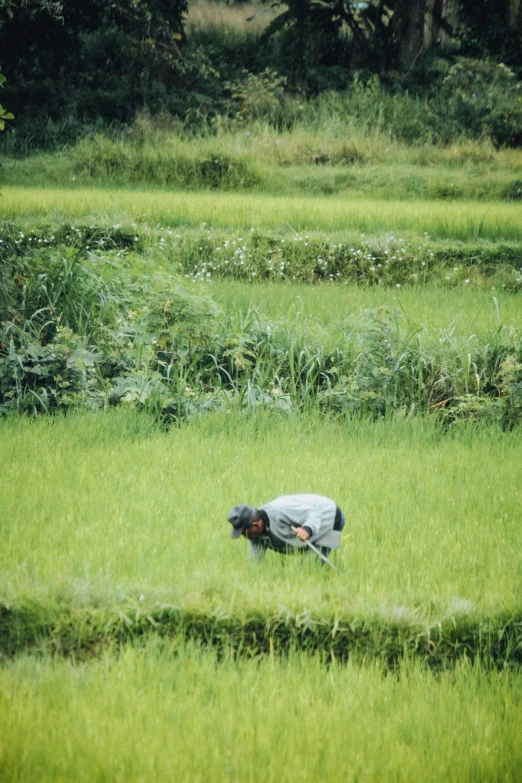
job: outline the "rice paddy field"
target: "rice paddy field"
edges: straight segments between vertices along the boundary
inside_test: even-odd
[[[177,605],[206,599],[231,611],[257,608],[259,594],[271,612],[282,604],[294,612],[307,609],[330,614],[407,611],[430,605],[442,613],[467,606],[484,612],[517,607],[522,571],[518,542],[520,534],[517,511],[521,498],[520,433],[467,432],[444,439],[430,423],[360,424],[345,429],[311,418],[304,421],[251,418],[211,416],[200,423],[164,434],[141,432],[133,412],[80,417],[77,421],[40,419],[36,422],[8,422],[2,426],[2,461],[6,483],[2,502],[8,526],[2,549],[3,590],[33,596],[55,583],[100,595],[117,587],[130,597],[165,598]],[[231,498],[245,498],[258,506],[275,496],[308,489],[334,497],[351,518],[345,545],[338,558],[343,579],[293,558],[267,557],[267,568],[254,569],[246,562],[244,542],[229,541],[226,520]]]
[[[483,335],[499,329],[519,331],[522,321],[522,314],[519,297],[501,290],[496,291],[465,287],[447,289],[440,286],[426,286],[421,290],[409,287],[400,290],[396,288],[321,286],[313,287],[301,284],[252,283],[248,286],[233,280],[216,279],[203,290],[210,291],[214,299],[228,311],[247,311],[253,304],[260,313],[270,318],[300,316],[323,327],[326,333],[325,338],[341,324],[365,311],[371,311],[382,307],[400,313],[403,327],[413,324],[421,326],[424,334],[443,340],[451,335],[467,340],[474,335]]]
[[[119,345],[133,350],[137,305],[128,293],[147,288],[147,330],[155,323],[165,351],[186,327],[178,322],[162,333],[150,300],[156,296],[160,314],[169,311],[168,286],[204,305],[223,331],[224,354],[237,370],[233,387],[220,386],[222,406],[204,406],[211,393],[201,378],[180,377],[180,396],[204,401],[193,416],[165,421],[128,389],[118,402],[63,409],[50,416],[35,406],[30,416],[12,412],[17,391],[2,392],[7,415],[0,419],[0,776],[1,780],[242,781],[519,781],[521,768],[522,682],[522,431],[520,423],[522,209],[517,201],[401,199],[243,192],[160,190],[149,185],[117,187],[68,182],[46,187],[6,185],[1,189],[2,241],[15,257],[42,258],[38,280],[46,282],[45,262],[71,259],[81,248],[87,274],[109,283],[127,275],[117,322]],[[359,365],[367,349],[376,358],[364,376],[367,399],[376,399],[391,364],[374,340],[395,339],[389,326],[377,333],[371,319],[380,312],[393,313],[400,360],[414,342],[416,368],[413,386],[434,384],[425,406],[388,403],[367,415],[330,415],[315,403],[305,404],[284,376],[288,340],[290,356],[305,355],[307,342],[345,361],[364,328],[377,338],[358,347]],[[247,560],[246,542],[230,540],[226,513],[239,501],[257,506],[282,493],[315,492],[332,497],[347,514],[341,549],[333,557],[338,573],[307,556],[286,557],[270,552],[260,565]],[[95,365],[99,345],[68,342],[70,363],[83,356],[82,372],[109,389],[107,365]],[[239,377],[267,356],[272,339],[280,363],[263,371],[264,399],[285,398],[288,406],[255,404],[254,373]],[[141,373],[155,336],[141,343],[137,367],[111,343],[120,376]],[[210,340],[206,316],[194,305],[199,331],[189,331],[187,340]],[[253,324],[262,324],[264,345],[255,356],[251,341]],[[72,340],[63,314],[58,319],[60,340]],[[452,417],[439,417],[451,393]],[[442,403],[432,392],[445,381]],[[307,400],[325,390],[302,390]],[[316,255],[328,249],[328,268]],[[0,374],[9,366],[4,346]]]
[[[107,655],[83,666],[61,660],[23,656],[2,666],[0,678],[3,699],[0,716],[3,777],[12,780],[230,780],[242,781],[389,780],[517,780],[521,759],[519,736],[521,702],[519,683],[514,675],[492,675],[467,666],[437,678],[413,665],[405,666],[398,677],[386,677],[374,666],[331,665],[327,670],[317,659],[291,655],[287,660],[217,660],[213,653],[189,646],[169,651],[151,643],[145,649],[125,648],[118,657]]]
[[[12,221],[21,215],[37,218],[55,216],[69,221],[92,216],[110,217],[117,222],[125,220],[156,223],[171,227],[198,227],[202,224],[211,228],[254,229],[289,231],[323,231],[328,232],[351,231],[368,234],[398,232],[464,240],[476,238],[509,241],[522,239],[522,211],[517,203],[462,201],[389,201],[364,199],[273,196],[269,194],[248,194],[200,192],[196,193],[162,192],[147,190],[113,190],[92,188],[21,188],[6,186],[2,194],[2,214],[6,220]]]

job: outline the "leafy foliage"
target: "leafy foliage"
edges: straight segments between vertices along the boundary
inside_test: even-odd
[[[485,133],[499,145],[518,146],[522,145],[522,84],[516,80],[513,72],[503,64],[497,64],[486,61],[468,59],[459,61],[451,67],[441,86],[441,98],[446,103],[448,114],[474,135]]]
[[[22,12],[33,18],[37,13],[45,12],[57,17],[60,13],[62,9],[62,3],[54,0],[1,0],[0,5],[0,9],[5,16],[9,19],[13,18],[14,14]]]
[[[14,115],[8,111],[0,104],[0,131],[4,130],[6,126],[6,121],[14,119]],[[3,86],[6,80],[4,75],[0,72],[0,86]]]
[[[322,0],[293,0],[260,34],[249,31],[246,21],[243,33],[234,36],[220,25],[204,33],[183,28],[187,1],[141,0],[105,3],[95,0],[80,4],[66,0],[60,7],[60,17],[56,17],[56,4],[42,1],[26,3],[5,2],[0,8],[0,45],[9,79],[5,102],[16,115],[18,138],[9,141],[21,149],[64,145],[95,129],[120,129],[142,111],[175,117],[180,127],[191,133],[211,133],[229,123],[265,118],[276,128],[293,126],[317,94],[333,92],[353,94],[353,107],[346,104],[344,122],[356,116],[377,119],[377,127],[404,141],[452,142],[463,136],[475,138],[490,136],[497,145],[519,145],[520,108],[513,80],[505,95],[497,78],[470,103],[455,99],[447,112],[447,88],[438,89],[448,69],[458,53],[477,59],[485,54],[519,67],[520,21],[503,1],[501,18],[495,19],[495,6],[486,0],[478,4],[459,1],[460,22],[453,31],[441,17],[436,23],[454,36],[444,50],[435,40],[427,53],[417,52],[407,67],[401,62],[412,55],[407,38],[421,35],[425,27],[410,21],[422,6],[412,0],[360,3],[327,3]],[[361,85],[373,86],[372,77],[378,76],[380,88],[362,100]],[[469,70],[479,68],[471,60]]]
[[[179,79],[184,66],[179,47],[183,37],[182,16],[186,9],[186,0],[178,0],[174,3],[163,0],[135,0],[131,3],[94,0],[80,4],[66,0],[62,4],[60,17],[48,14],[28,18],[23,14],[5,14],[0,27],[0,45],[4,61],[8,64],[9,80],[15,86],[10,99],[19,114],[23,104],[41,104],[48,116],[56,117],[73,112],[92,117],[99,114],[121,120],[132,116],[138,101],[155,89],[155,82],[172,85]]]
[[[477,58],[486,55],[518,67],[522,64],[522,17],[520,6],[507,0],[460,0],[456,5],[457,22],[455,33],[461,43],[461,53]],[[517,18],[513,16],[517,9]]]
[[[258,75],[244,70],[240,78],[227,84],[231,94],[232,99],[238,102],[237,118],[243,121],[248,121],[261,117],[265,117],[275,107],[279,106],[283,96],[286,79],[276,72],[268,68]]]

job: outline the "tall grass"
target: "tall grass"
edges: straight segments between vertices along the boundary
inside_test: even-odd
[[[175,283],[171,276],[147,269],[141,281],[121,265],[121,250],[91,254],[88,267],[78,262],[78,251],[57,257],[48,250],[31,255],[34,237],[19,233],[1,270],[7,293],[0,301],[4,318],[0,335],[0,411],[41,413],[76,407],[99,409],[118,404],[142,407],[162,422],[179,423],[209,410],[270,409],[288,413],[314,409],[339,420],[350,416],[395,417],[437,412],[449,423],[463,419],[496,421],[508,429],[518,423],[521,413],[519,337],[516,326],[503,324],[498,310],[495,328],[483,334],[456,335],[452,326],[431,335],[424,325],[412,322],[406,315],[383,308],[346,315],[328,328],[293,307],[288,316],[269,322],[253,308],[224,313],[208,298],[197,296]],[[406,261],[400,253],[383,257],[383,264],[366,260],[369,271],[377,266],[402,268]],[[244,256],[244,245],[233,253],[234,242],[225,250],[234,260]],[[27,240],[28,259],[16,255]],[[105,280],[106,267],[119,258],[117,273],[111,267]],[[162,236],[158,244],[169,252]]]
[[[61,596],[66,602],[111,605],[144,596],[145,605],[164,601],[193,609],[220,607],[233,612],[285,607],[292,612],[312,611],[329,615],[378,614],[391,618],[429,604],[437,616],[462,612],[493,612],[519,607],[520,573],[521,430],[506,434],[496,430],[467,429],[446,436],[435,425],[422,421],[355,423],[337,426],[315,417],[280,419],[259,414],[253,417],[230,414],[210,417],[169,434],[147,433],[147,420],[123,411],[111,414],[32,421],[7,419],[0,423],[0,461],[3,466],[1,576],[0,592],[9,603],[29,595],[42,602]],[[229,539],[228,511],[237,501],[260,505],[280,493],[314,491],[333,497],[346,513],[348,522],[337,562],[343,577],[299,558],[281,558],[271,552],[259,568],[246,561],[246,543]]]
[[[200,34],[220,35],[221,40],[228,32],[231,36],[236,35],[244,39],[253,34],[259,34],[266,26],[279,12],[265,5],[254,2],[247,2],[237,5],[209,2],[205,0],[198,0],[190,3],[185,19],[185,30],[191,41]]]
[[[522,163],[520,151],[496,151],[484,142],[473,142],[441,148],[428,145],[411,147],[390,141],[377,131],[367,136],[346,126],[346,121],[327,124],[326,119],[313,128],[299,128],[283,133],[258,122],[248,130],[231,132],[227,128],[211,136],[188,139],[172,128],[163,129],[146,117],[141,117],[124,137],[116,138],[95,134],[60,152],[7,161],[1,170],[4,184],[57,185],[68,186],[71,182],[120,186],[239,190],[291,194],[347,194],[386,199],[455,199],[459,198],[520,200],[520,174]]]
[[[406,235],[423,235],[425,231],[435,238],[511,240],[516,241],[522,239],[522,209],[516,204],[457,202],[388,202],[334,198],[281,198],[255,194],[245,195],[221,193],[182,193],[127,190],[107,190],[91,188],[44,189],[5,187],[2,199],[2,216],[6,221],[28,216],[68,220],[103,218],[111,216],[113,220],[157,221],[169,227],[197,227],[204,223],[211,228],[254,229],[301,231],[356,231],[366,234],[385,232],[402,232]]]
[[[479,667],[464,666],[455,673],[436,676],[410,664],[404,665],[398,676],[384,676],[377,666],[322,666],[317,659],[294,655],[287,661],[217,661],[213,654],[193,647],[163,647],[149,644],[145,649],[126,648],[117,659],[108,655],[86,667],[48,658],[21,657],[0,669],[2,708],[0,712],[0,770],[5,781],[42,780],[183,781],[249,781],[263,783],[293,783],[297,781],[384,781],[442,783],[448,780],[517,782],[522,761],[519,732],[522,709],[520,673],[488,674]]]

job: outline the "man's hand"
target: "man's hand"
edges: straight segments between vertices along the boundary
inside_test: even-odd
[[[309,533],[301,527],[292,527],[292,530],[294,533],[300,540],[305,541],[310,537]]]

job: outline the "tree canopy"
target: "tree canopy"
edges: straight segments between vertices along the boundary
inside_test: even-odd
[[[226,111],[226,106],[241,90],[245,72],[271,93],[270,83],[307,97],[325,90],[346,89],[355,73],[378,74],[382,82],[402,89],[431,88],[431,76],[422,77],[424,64],[433,53],[462,54],[475,59],[487,58],[522,69],[522,0],[292,0],[280,1],[280,12],[259,36],[239,45],[218,34],[196,42],[187,39],[185,29],[186,0],[36,0],[0,0],[0,65],[6,77],[5,103],[18,119],[30,115],[34,121],[74,119],[77,123],[128,122],[139,111],[162,112],[185,118],[192,110],[210,114]],[[10,116],[0,109],[0,128]]]

